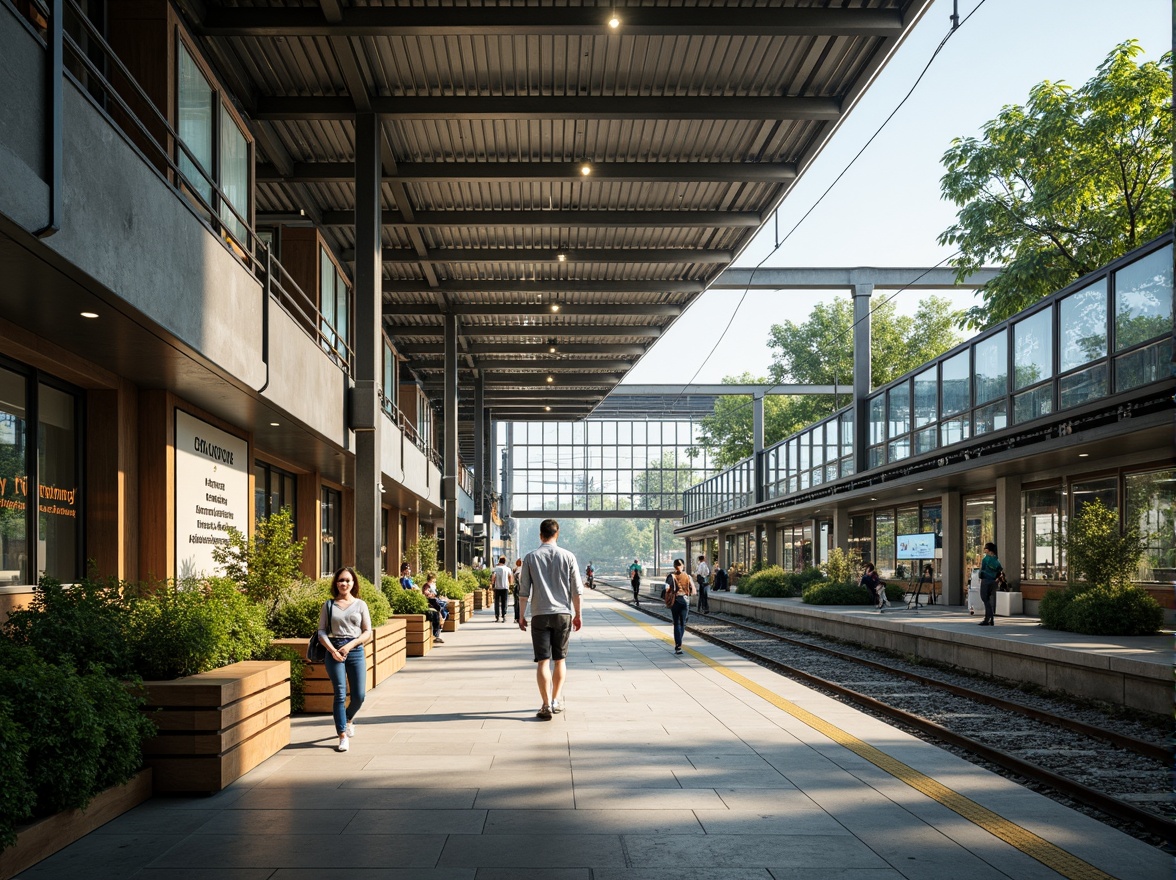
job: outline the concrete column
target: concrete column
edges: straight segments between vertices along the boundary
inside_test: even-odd
[[[995,538],[998,549],[998,556],[1001,561],[1007,579],[1011,587],[1018,587],[1021,579],[1023,550],[1022,545],[1023,530],[1021,520],[1021,479],[1019,475],[997,477],[996,484]]]
[[[942,514],[942,551],[941,570],[943,583],[941,588],[945,603],[949,605],[959,605],[965,601],[967,586],[967,577],[969,573],[965,569],[963,530],[964,530],[962,500],[959,492],[943,492],[941,496]]]
[[[778,523],[773,521],[766,524],[767,552],[767,564],[771,566],[780,565],[779,540],[779,532]]]
[[[355,164],[355,262],[353,372],[355,385],[352,391],[350,428],[355,431],[356,474],[354,491],[355,565],[358,572],[378,584],[381,570],[381,422],[379,390],[382,379],[382,263],[381,145],[382,133],[378,114],[358,113],[355,120],[356,159]]]
[[[444,434],[442,499],[444,510],[444,525],[445,535],[443,568],[451,574],[456,574],[458,561],[458,506],[457,502],[458,480],[458,329],[457,316],[448,312],[444,317]]]
[[[765,532],[765,524],[758,522],[754,526],[753,537],[754,545],[752,549],[751,560],[752,565],[758,566],[762,566],[763,562],[763,548]]]
[[[848,510],[840,508],[835,508],[832,515],[833,527],[833,538],[834,546],[848,552],[849,548],[850,522]]]
[[[484,431],[483,448],[483,469],[484,481],[483,486],[485,523],[484,532],[484,542],[485,546],[484,557],[489,561],[492,556],[492,524],[491,520],[492,500],[490,496],[495,484],[494,425],[491,411],[487,407],[484,411],[483,426]]]
[[[730,562],[726,539],[730,531],[719,529],[717,538],[719,566],[725,570],[729,568]]]
[[[854,319],[853,342],[854,359],[853,378],[854,420],[854,451],[855,473],[863,473],[869,468],[869,426],[868,395],[872,389],[870,335],[871,326],[870,305],[873,288],[873,283],[856,283],[853,288]]]
[[[489,517],[485,502],[485,434],[484,430],[485,408],[484,402],[485,380],[484,371],[479,370],[474,386],[474,414],[473,509],[474,513],[483,515],[484,521]]]

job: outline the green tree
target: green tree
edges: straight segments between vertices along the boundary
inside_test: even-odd
[[[674,451],[665,451],[657,461],[649,462],[645,469],[634,476],[635,507],[639,510],[680,509],[681,492],[699,482],[700,478],[690,466],[676,462]]]
[[[1076,90],[1061,82],[1044,81],[1031,89],[1027,105],[1009,105],[984,126],[983,138],[956,138],[943,157],[942,195],[960,208],[956,223],[940,235],[939,243],[959,247],[960,255],[953,263],[962,281],[983,265],[1004,264],[1001,274],[982,289],[983,303],[966,312],[966,325],[977,329],[993,325],[1171,228],[1173,163],[1172,54],[1167,52],[1158,62],[1135,63],[1143,49],[1133,39],[1115,47],[1088,82]]]
[[[1072,585],[1078,578],[1085,578],[1087,588],[1103,586],[1120,587],[1130,586],[1146,547],[1137,523],[1128,523],[1121,529],[1117,510],[1106,507],[1100,500],[1096,499],[1083,505],[1081,509],[1070,521],[1063,542]]]
[[[845,386],[846,395],[768,395],[764,402],[764,443],[768,446],[847,405],[852,391],[854,310],[848,297],[817,305],[805,321],[772,325],[768,341],[773,357],[770,382]],[[932,296],[922,301],[914,317],[898,315],[893,301],[880,299],[873,307],[871,317],[871,375],[874,388],[884,384],[940,355],[961,341],[954,330],[961,317],[944,298]],[[749,456],[753,449],[753,410],[750,396],[719,397],[713,413],[701,421],[700,445],[706,447],[717,467],[727,467]],[[752,384],[765,382],[748,374],[723,379],[725,384]]]
[[[227,531],[228,543],[214,548],[212,552],[213,559],[222,567],[226,577],[234,581],[252,601],[262,606],[271,616],[290,586],[302,579],[301,566],[305,539],[294,540],[293,515],[290,507],[284,507],[268,517],[258,521],[253,535],[249,536],[230,526]]]

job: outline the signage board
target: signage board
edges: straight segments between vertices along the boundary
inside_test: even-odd
[[[212,557],[213,548],[228,543],[227,529],[231,526],[248,535],[249,530],[249,466],[247,442],[177,409],[175,413],[175,577],[180,578],[223,573]]]
[[[897,550],[896,557],[900,560],[920,560],[936,558],[935,545],[936,534],[932,533],[920,533],[922,534],[898,535],[897,540]]]

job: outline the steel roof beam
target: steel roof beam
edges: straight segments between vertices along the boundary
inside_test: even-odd
[[[676,317],[682,313],[683,307],[672,304],[592,304],[558,303],[558,312],[553,311],[550,304],[535,303],[521,304],[490,304],[454,303],[442,308],[433,303],[405,304],[384,304],[382,312],[384,317],[412,315],[440,315],[448,312],[461,315],[510,316],[544,315],[549,316],[609,316],[620,315]]]
[[[730,264],[736,254],[729,250],[704,250],[683,248],[655,249],[629,248],[621,249],[544,249],[503,247],[498,248],[448,249],[432,249],[424,257],[411,250],[387,248],[383,249],[383,263],[398,264],[427,262],[434,263],[508,263],[515,262],[560,264],[571,263],[654,263]],[[354,260],[354,249],[343,250],[342,259],[348,263]]]
[[[442,120],[448,122],[458,121],[615,120],[744,120],[774,122],[785,120],[837,121],[842,113],[840,99],[824,97],[724,96],[586,96],[582,95],[494,96],[473,95],[434,97],[371,97],[372,110],[388,120],[405,121]],[[320,96],[286,97],[259,97],[253,117],[264,121],[350,121],[354,115],[354,104],[350,97]]]
[[[546,374],[542,372],[507,375],[500,372],[491,372],[482,379],[488,389],[494,388],[501,394],[508,393],[509,389],[551,389],[563,387],[585,388],[604,387],[611,387],[623,379],[623,374],[607,373]],[[444,380],[440,377],[434,379],[430,377],[423,380],[424,387],[441,386]],[[472,386],[474,379],[467,373],[462,384],[466,386]],[[546,375],[550,375],[557,380],[553,383],[546,383]]]
[[[640,344],[619,344],[608,342],[594,344],[573,343],[569,344],[557,343],[558,354],[601,354],[617,356],[629,355],[639,357],[647,351],[647,346]],[[548,344],[474,343],[470,343],[467,350],[472,355],[510,356],[535,354],[550,355]],[[425,343],[406,343],[395,345],[396,351],[404,355],[416,355],[441,356],[438,345]]]
[[[198,29],[203,35],[219,37],[301,37],[344,36],[363,37],[484,35],[495,36],[539,35],[632,36],[842,36],[897,37],[903,32],[903,15],[899,9],[836,9],[767,7],[753,8],[704,7],[684,8],[624,7],[616,9],[622,24],[617,32],[607,27],[610,7],[525,7],[504,8],[448,6],[443,13],[421,7],[344,7],[340,21],[329,21],[320,10],[291,8],[236,8],[210,7]]]
[[[703,292],[706,285],[703,281],[653,280],[595,280],[555,279],[539,281],[517,280],[474,280],[447,280],[441,282],[438,289],[447,294],[470,293],[514,293],[538,295],[546,294],[561,295],[571,292],[584,293],[654,293],[695,294]],[[434,290],[423,280],[385,280],[383,284],[383,293],[391,295],[413,293],[430,293]]]
[[[694,182],[769,183],[791,182],[797,175],[797,166],[792,163],[694,162],[614,162],[592,163],[592,173],[588,179],[581,174],[583,162],[469,162],[399,163],[394,177],[386,175],[384,181],[398,180],[404,183],[462,181],[509,183],[523,181],[562,181],[573,180],[688,183]],[[257,183],[346,183],[354,180],[354,164],[347,162],[318,162],[314,163],[294,163],[288,171],[260,164],[255,171]]]
[[[516,355],[499,359],[489,359],[482,357],[477,358],[477,369],[485,373],[507,370],[519,372],[530,371],[542,371],[546,373],[554,373],[563,370],[587,370],[626,371],[635,365],[632,361],[603,359],[599,360],[577,359],[518,360]],[[411,361],[412,369],[418,373],[432,373],[442,371],[441,363],[427,362],[419,358],[415,358]],[[459,372],[469,372],[471,368],[459,365]]]
[[[659,338],[663,328],[647,325],[614,326],[574,325],[558,326],[534,324],[525,326],[483,326],[462,324],[460,336],[475,338],[479,337],[510,336],[523,338],[544,337],[615,337]],[[385,332],[392,336],[423,337],[440,337],[444,331],[442,325],[395,325],[385,324]],[[536,346],[538,350],[546,346]]]
[[[754,212],[632,210],[616,211],[513,210],[509,211],[491,210],[475,211],[415,211],[411,221],[406,221],[399,211],[384,211],[383,225],[387,227],[537,227],[551,228],[566,227],[611,228],[651,227],[692,228],[758,228],[762,223],[761,214]],[[354,212],[346,210],[330,210],[322,213],[323,226],[354,226]],[[265,214],[258,214],[258,220],[264,219]]]

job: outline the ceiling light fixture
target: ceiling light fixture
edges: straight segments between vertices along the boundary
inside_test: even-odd
[[[269,423],[271,427],[278,427],[280,426],[279,422],[274,421]]]
[[[1089,453],[1080,453],[1079,452],[1078,457],[1083,458],[1089,457]]]
[[[558,262],[567,262],[567,255],[564,253],[558,253],[557,258]]]
[[[551,412],[551,407],[549,406],[545,406],[545,411],[547,412]]]
[[[84,318],[91,319],[95,319],[99,317],[98,313],[88,311],[80,312],[80,316]]]
[[[584,162],[580,167],[580,172],[582,176],[588,176],[592,174],[592,167],[590,163]]]
[[[550,384],[554,382],[554,378],[551,374],[546,377],[546,382]]]
[[[560,304],[551,304],[550,308],[551,312],[556,313],[560,311]]]
[[[608,25],[611,29],[615,29],[619,28],[621,21],[614,10],[610,15],[608,21]]]

